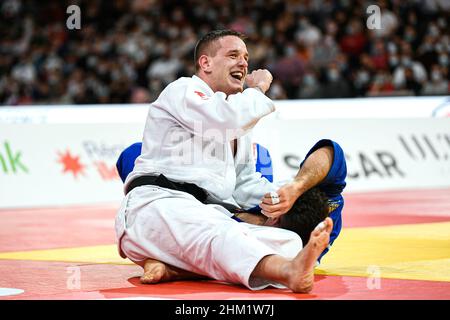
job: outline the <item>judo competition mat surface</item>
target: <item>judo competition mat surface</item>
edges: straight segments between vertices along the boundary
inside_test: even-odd
[[[281,300],[310,299],[369,300],[414,300],[419,299],[450,300],[450,189],[445,189],[360,193],[344,194],[343,227],[341,234],[316,271],[314,290],[308,294],[294,294],[288,290],[271,288],[254,292],[243,287],[210,280],[183,281],[145,286],[138,281],[143,269],[118,255],[115,243],[114,220],[118,204],[93,206],[23,209],[0,209],[0,299],[6,300],[75,299],[89,300],[93,299],[206,300]]]

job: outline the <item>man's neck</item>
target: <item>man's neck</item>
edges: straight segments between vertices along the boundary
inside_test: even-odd
[[[256,225],[263,225],[266,223],[267,217],[261,214],[257,214],[245,212],[238,212],[240,213],[236,213],[235,216],[245,222],[248,223]]]
[[[214,93],[216,92],[212,86],[209,83],[207,79],[204,75],[196,73],[196,74],[192,77],[198,81],[202,82],[205,85]]]

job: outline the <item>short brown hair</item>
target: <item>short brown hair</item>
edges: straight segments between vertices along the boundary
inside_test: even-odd
[[[226,36],[234,36],[238,37],[243,40],[245,40],[246,36],[240,32],[228,29],[222,30],[215,30],[207,33],[197,42],[194,53],[195,70],[198,71],[200,68],[198,61],[200,56],[206,53],[212,56],[214,56],[218,48],[216,47],[213,48],[212,44],[216,41]]]

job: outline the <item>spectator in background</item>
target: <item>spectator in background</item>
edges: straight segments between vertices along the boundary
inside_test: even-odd
[[[384,70],[388,68],[388,57],[385,46],[384,42],[380,39],[375,39],[375,40],[372,47],[370,51],[370,59],[372,60],[373,66],[376,69],[382,69]]]
[[[285,97],[289,99],[313,97],[332,98],[346,96],[357,97],[378,94],[388,95],[413,94],[405,88],[413,88],[420,94],[449,94],[448,88],[444,93],[444,82],[448,80],[450,41],[448,14],[450,2],[446,0],[414,1],[377,1],[341,0],[281,1],[277,0],[215,1],[188,0],[184,1],[140,0],[101,1],[97,0],[59,1],[5,0],[0,3],[0,104],[9,105],[26,104],[97,103],[126,103],[132,99],[133,88],[143,87],[149,91],[150,101],[158,96],[165,84],[180,76],[193,73],[192,51],[199,36],[213,29],[231,27],[246,33],[251,61],[250,70],[267,65],[278,81],[274,87],[271,97]],[[66,9],[69,4],[78,4],[83,12],[81,30],[68,30],[64,24],[67,18]],[[371,4],[378,4],[381,10],[381,29],[368,30],[366,26],[366,7]],[[334,63],[342,84],[335,83],[327,76],[335,74]],[[412,80],[405,76],[405,68],[412,68]],[[336,90],[339,85],[345,87],[343,92]],[[388,84],[392,79],[394,90]],[[440,73],[444,79],[437,80]]]
[[[326,79],[325,83],[322,87],[321,93],[324,98],[331,98],[329,97],[338,98],[346,98],[351,96],[351,89],[349,84],[346,79],[342,77],[341,71],[336,63],[331,63],[327,68],[324,75]]]
[[[402,42],[402,53],[400,56],[400,63],[394,71],[393,76],[393,82],[396,89],[403,89],[407,87],[411,88],[409,89],[416,88],[413,90],[416,94],[418,89],[427,79],[427,75],[426,71],[424,67],[420,62],[413,59],[412,52],[410,44],[406,42]]]
[[[422,43],[417,50],[418,60],[422,62],[425,68],[429,70],[433,64],[439,63],[438,62],[439,53],[437,50],[436,42],[436,38],[430,35],[426,35]]]
[[[267,94],[268,97],[273,100],[282,100],[287,99],[287,95],[280,81],[278,80],[273,80],[273,81],[269,90]]]
[[[450,12],[450,2],[447,0],[426,0],[428,1],[424,1],[423,6],[427,13],[431,14],[435,14],[440,11],[446,12]]]
[[[332,19],[328,19],[325,24],[326,32],[323,38],[314,46],[311,61],[311,65],[317,68],[321,68],[327,65],[336,59],[337,55],[341,52],[339,47],[337,43],[336,44],[337,25]]]
[[[164,51],[161,57],[155,60],[149,67],[147,72],[147,76],[149,79],[154,78],[161,80],[164,86],[175,80],[176,75],[181,68],[180,62],[177,58],[172,55],[171,48],[167,42],[165,45]]]
[[[357,19],[351,19],[349,23],[346,27],[346,32],[345,36],[341,39],[340,44],[342,51],[350,56],[355,58],[362,54],[367,41],[367,38],[363,31],[362,23]]]
[[[387,96],[392,94],[395,88],[394,87],[390,73],[385,70],[379,70],[375,75],[372,81],[368,90],[368,95],[371,96]]]
[[[321,96],[321,85],[318,79],[316,74],[312,71],[307,71],[304,76],[303,79],[302,83],[299,89],[298,96],[299,98],[304,99],[311,99],[320,98]]]
[[[295,98],[296,92],[301,82],[304,73],[305,65],[303,60],[300,55],[301,52],[301,48],[293,43],[289,43],[286,48],[286,52],[285,56],[271,65],[269,65],[269,70],[274,74],[274,78],[278,79],[282,82],[285,89],[288,98]]]
[[[13,79],[17,81],[21,84],[28,85],[26,84],[30,85],[34,83],[36,79],[37,73],[34,63],[33,63],[31,54],[27,54],[26,56],[25,54],[23,61],[20,62],[12,68],[12,75]]]
[[[147,89],[141,87],[137,87],[132,90],[131,96],[130,103],[136,103],[134,104],[143,103],[149,103],[153,101],[150,101],[150,95]]]
[[[368,91],[372,76],[376,72],[372,61],[367,54],[362,54],[359,60],[359,65],[358,69],[354,70],[352,75],[354,88],[356,96],[365,96],[367,91]]]
[[[422,88],[422,83],[418,81],[414,74],[413,69],[410,67],[405,67],[404,70],[404,81],[401,86],[400,89],[404,89],[410,91],[407,93],[409,96],[412,91],[414,95],[419,95],[420,92]]]
[[[308,48],[314,48],[318,44],[322,37],[322,34],[319,28],[311,24],[308,18],[304,16],[302,16],[299,21],[299,27],[295,35],[297,42],[302,44]]]
[[[449,90],[449,83],[447,79],[446,79],[448,75],[444,74],[444,70],[448,70],[439,65],[436,64],[432,66],[430,74],[430,81],[426,82],[421,93],[423,95],[443,95],[448,94]]]

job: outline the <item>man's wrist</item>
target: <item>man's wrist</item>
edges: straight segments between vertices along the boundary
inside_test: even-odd
[[[265,92],[262,88],[262,87],[258,85],[252,88],[259,90],[257,91],[259,91],[263,94],[265,94]]]
[[[303,193],[307,191],[307,188],[305,184],[305,181],[301,179],[297,178],[292,182],[292,184],[297,195],[297,197],[301,196]]]

